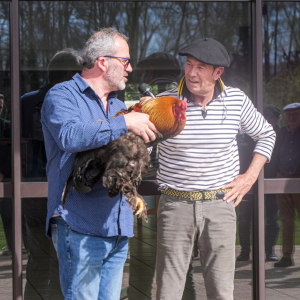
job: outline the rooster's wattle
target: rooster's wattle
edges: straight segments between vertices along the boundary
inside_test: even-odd
[[[147,173],[150,156],[147,148],[167,139],[174,137],[182,131],[185,125],[186,117],[187,102],[170,96],[164,96],[150,99],[134,105],[127,110],[120,111],[116,116],[129,113],[133,111],[145,113],[149,115],[149,119],[155,126],[160,133],[155,140],[145,144],[144,140],[139,136],[129,132],[103,146],[98,148],[77,153],[72,168],[71,172],[65,186],[62,196],[62,206],[64,207],[67,196],[72,186],[78,193],[86,193],[90,191],[96,182],[102,178],[103,186],[107,187],[109,196],[114,197],[121,193],[133,208],[134,213],[147,220],[147,215],[146,204],[142,197],[137,193],[137,189],[141,182],[143,173]]]

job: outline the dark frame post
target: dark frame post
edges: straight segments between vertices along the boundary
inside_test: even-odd
[[[13,261],[13,300],[22,300],[22,219],[21,196],[21,154],[20,131],[20,82],[19,43],[19,0],[12,0],[11,5],[11,75],[12,97],[12,132],[13,182]]]
[[[258,300],[265,300],[265,264],[264,225],[264,170],[262,170],[258,178],[257,189],[257,195],[254,199],[253,240],[253,299]],[[263,111],[263,63],[262,56],[263,58],[262,33],[262,0],[257,0],[252,4],[253,44],[253,94],[256,101],[258,111],[262,113]]]

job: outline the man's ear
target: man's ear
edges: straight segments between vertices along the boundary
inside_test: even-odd
[[[214,80],[218,80],[219,76],[220,77],[224,70],[224,67],[217,67],[214,72],[213,75]]]
[[[108,67],[108,60],[107,60],[103,57],[99,57],[97,61],[96,62],[97,65],[102,72],[103,72],[107,71]]]

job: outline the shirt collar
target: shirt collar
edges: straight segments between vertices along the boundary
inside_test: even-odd
[[[78,87],[82,93],[86,91],[89,87],[92,91],[92,89],[84,79],[77,73],[73,76],[73,79],[76,83]],[[110,99],[117,98],[117,93],[118,92],[114,91],[110,93],[109,94],[107,99]]]
[[[90,88],[90,87],[84,79],[77,73],[73,76],[73,79],[76,83],[81,92],[83,92],[87,89]]]

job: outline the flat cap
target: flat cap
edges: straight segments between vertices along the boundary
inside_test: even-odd
[[[193,42],[189,45],[179,50],[178,55],[185,56],[190,55],[199,61],[210,65],[217,66],[230,67],[230,58],[228,53],[225,47],[219,42],[213,39],[209,38],[202,38],[204,39],[199,39]]]
[[[153,69],[156,70],[172,70],[177,77],[181,72],[181,69],[179,60],[174,56],[168,53],[162,52],[156,52],[139,61],[137,65],[137,67],[143,70]]]
[[[266,115],[271,115],[277,118],[279,118],[281,114],[281,113],[280,109],[276,106],[271,104],[268,104],[263,106],[263,114]]]
[[[292,109],[300,109],[300,103],[293,103],[286,105],[283,109],[283,111],[286,111]]]

